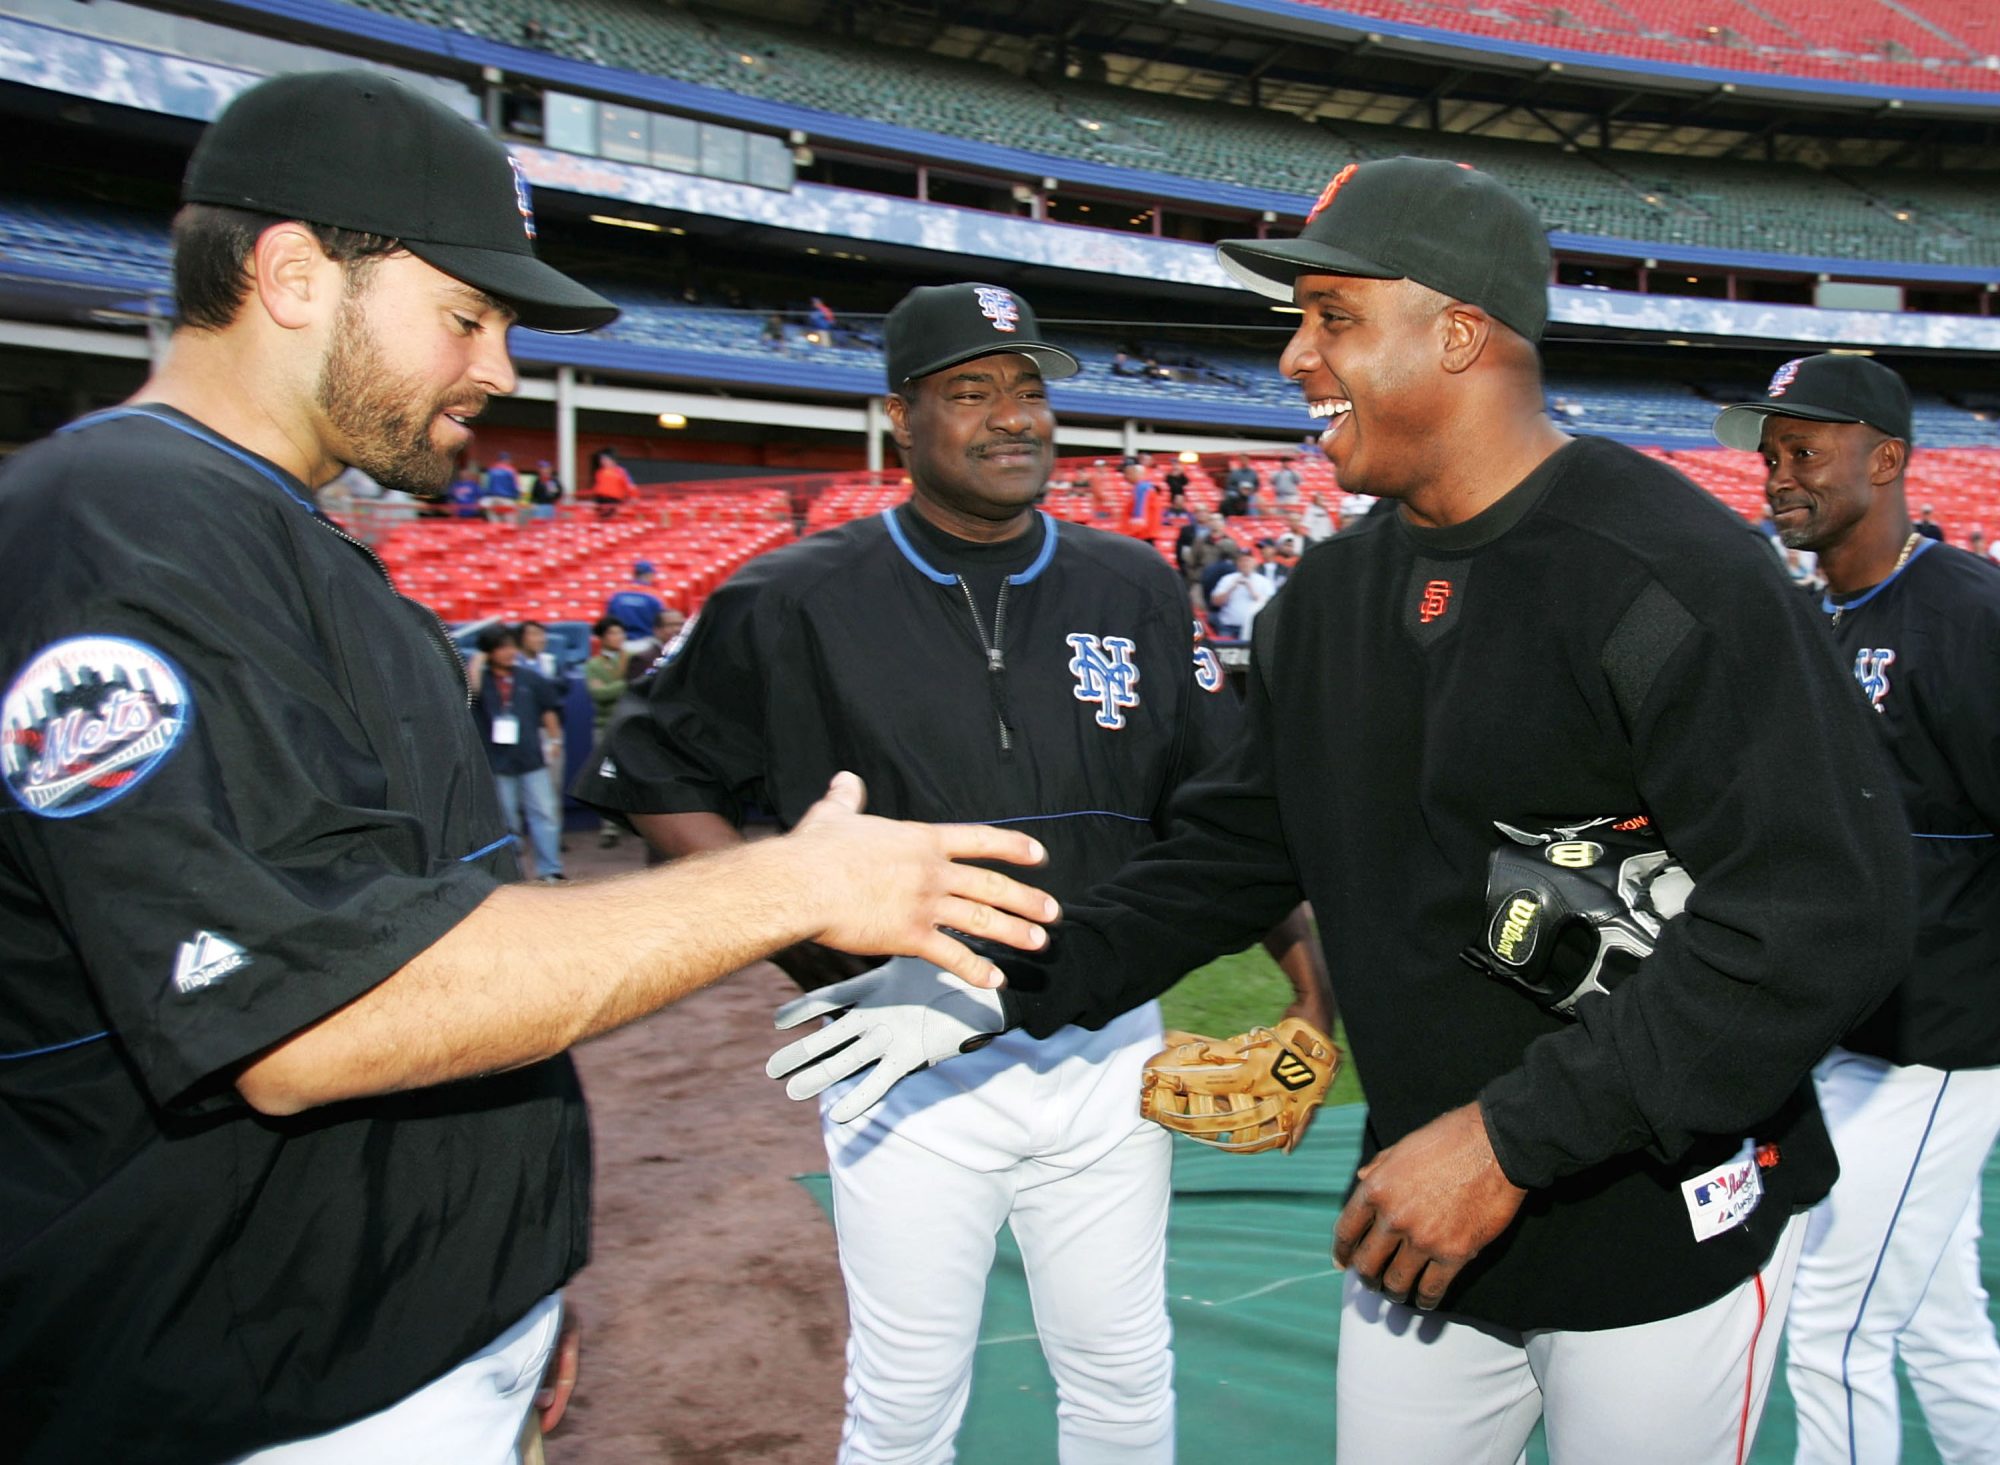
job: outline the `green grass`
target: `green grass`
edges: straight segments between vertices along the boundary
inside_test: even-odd
[[[1292,1000],[1293,990],[1287,979],[1261,946],[1217,960],[1187,976],[1160,999],[1166,1026],[1216,1037],[1233,1035],[1254,1026],[1276,1023]],[[1345,1033],[1337,1021],[1332,1037],[1343,1053],[1343,1061],[1325,1102],[1330,1105],[1361,1102],[1363,1095],[1357,1072],[1347,1057]]]

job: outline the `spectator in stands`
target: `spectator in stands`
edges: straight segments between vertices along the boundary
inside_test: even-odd
[[[814,328],[825,333],[830,340],[837,323],[837,316],[830,306],[819,297],[812,296],[809,303],[808,316]]]
[[[786,345],[786,328],[783,316],[777,312],[772,312],[767,317],[760,333],[760,340],[763,345],[778,350],[783,350]]]
[[[536,877],[545,884],[565,881],[560,850],[560,817],[556,791],[548,775],[542,740],[544,731],[559,737],[560,694],[552,684],[519,661],[520,646],[515,631],[502,627],[490,627],[480,634],[468,673],[474,696],[473,713],[495,779],[504,820],[510,832],[525,832],[533,850]]]
[[[1231,468],[1224,481],[1220,512],[1225,517],[1241,516],[1250,513],[1252,501],[1260,490],[1261,482],[1257,469],[1241,456],[1231,459]]]
[[[615,619],[605,615],[591,627],[598,647],[584,664],[584,678],[593,706],[594,734],[600,738],[614,706],[627,689],[630,658],[627,648],[626,627]],[[601,820],[600,845],[605,848],[615,847],[619,841],[619,827],[609,818]]]
[[[1219,639],[1249,641],[1257,614],[1276,592],[1276,587],[1262,571],[1261,561],[1254,547],[1240,550],[1233,560],[1224,561],[1226,568],[1208,595],[1212,616]]]
[[[481,502],[483,494],[477,464],[468,462],[453,478],[447,487],[445,495],[452,517],[463,519],[481,518],[483,514]]]
[[[1135,459],[1127,461],[1122,471],[1133,492],[1124,527],[1125,534],[1149,541],[1155,539],[1160,532],[1165,506],[1162,496],[1151,481],[1143,464]]]
[[[1162,525],[1182,526],[1192,523],[1192,514],[1187,502],[1184,481],[1183,486],[1178,488],[1169,487],[1169,499],[1162,516]],[[1169,474],[1170,481],[1173,474]]]
[[[1296,503],[1300,495],[1301,477],[1290,456],[1282,460],[1271,476],[1270,487],[1275,504],[1284,506]]]
[[[1184,464],[1176,461],[1168,470],[1164,476],[1163,481],[1170,495],[1184,495],[1190,480]]]
[[[1946,538],[1944,530],[1933,519],[1934,509],[1932,505],[1927,504],[1922,506],[1920,518],[1912,525],[1913,532],[1933,540],[1941,541]]]
[[[510,452],[501,451],[482,477],[482,507],[488,518],[495,521],[512,522],[518,518],[522,505],[520,478],[512,463]]]
[[[562,485],[550,460],[539,460],[529,491],[531,517],[538,521],[553,519],[563,493]]]
[[[1201,573],[1213,560],[1217,553],[1216,539],[1220,532],[1220,519],[1214,513],[1204,511],[1193,514],[1176,537],[1176,558],[1184,576],[1191,583],[1197,582]]]
[[[1224,531],[1218,517],[1213,544],[1214,554],[1199,572],[1200,605],[1212,611],[1216,608],[1215,593],[1216,587],[1225,576],[1235,571],[1237,558],[1240,552],[1238,544]]]
[[[610,517],[635,496],[636,488],[629,474],[617,460],[614,451],[608,447],[599,449],[593,456],[593,470],[591,497],[597,505],[600,517]]]
[[[1969,531],[1966,549],[1976,557],[1992,560],[1996,563],[2000,563],[2000,545],[1996,545],[1989,551],[1983,530],[1975,526]]]
[[[548,632],[545,624],[532,618],[521,622],[516,631],[521,661],[546,679],[559,680],[562,674],[556,655],[548,649]]]
[[[1311,544],[1332,538],[1341,526],[1326,506],[1321,495],[1313,494],[1300,519],[1300,529],[1306,543]]]
[[[1269,553],[1265,555],[1259,572],[1271,582],[1274,589],[1284,584],[1297,564],[1303,547],[1300,537],[1294,533],[1287,533],[1274,542]]]
[[[627,632],[629,649],[634,656],[644,656],[653,648],[654,623],[666,608],[666,602],[655,580],[655,569],[651,561],[641,560],[634,563],[631,581],[607,597],[603,614],[623,625]]]
[[[1131,357],[1122,349],[1115,353],[1110,366],[1112,374],[1119,377],[1130,378],[1144,377],[1146,370],[1145,366]]]
[[[654,670],[662,658],[677,653],[678,645],[688,624],[688,618],[678,609],[667,605],[654,620],[651,634],[652,648],[642,655],[631,649],[632,643],[628,637],[628,661],[626,674],[628,685],[636,685]]]

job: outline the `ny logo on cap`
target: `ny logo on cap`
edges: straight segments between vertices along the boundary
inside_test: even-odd
[[[1774,374],[1767,389],[1767,395],[1773,398],[1783,396],[1790,385],[1794,383],[1804,358],[1797,358],[1784,363]]]
[[[1350,163],[1340,170],[1327,185],[1308,214],[1306,221],[1309,224],[1330,205],[1339,191],[1354,175],[1358,170],[1358,164]]]
[[[994,329],[1005,332],[1012,332],[1016,330],[1020,317],[1019,305],[1010,292],[997,287],[978,286],[975,292],[982,314],[992,322]]]
[[[513,175],[517,208],[522,218],[525,236],[532,241],[536,236],[536,232],[528,182],[519,162],[510,155],[507,160]]]

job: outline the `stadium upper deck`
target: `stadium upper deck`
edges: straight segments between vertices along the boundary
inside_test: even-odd
[[[1140,197],[1151,179],[1188,180],[1269,194],[1301,215],[1327,178],[1347,162],[1410,153],[1469,162],[1500,177],[1531,200],[1554,232],[1667,247],[1978,268],[2000,265],[2000,189],[1990,180],[1894,169],[1846,170],[1608,150],[1579,151],[1477,135],[1306,118],[1277,110],[1200,103],[1147,90],[1070,80],[1054,85],[988,66],[723,15],[657,7],[642,0],[585,0],[562,7],[531,0],[348,0],[361,8],[446,30],[612,68],[601,86],[615,95],[617,70],[672,79],[720,92],[1009,149],[1059,175],[1067,162],[1124,170]],[[2000,77],[1943,23],[1992,43],[1994,21],[1950,0],[1921,0],[1944,17],[1934,25],[1904,20],[1890,30],[1927,34],[1935,50],[1916,69],[2000,92]],[[1783,0],[1757,35],[1793,34],[1801,50],[1738,51],[1710,40],[1683,43],[1707,55],[1762,57],[1773,66],[1843,66],[1803,39],[1823,32],[1808,11],[1825,0]],[[1513,14],[1544,16],[1537,24],[1598,43],[1670,46],[1641,21],[1625,20],[1626,30],[1560,27],[1547,16],[1617,17],[1603,4],[1545,9],[1511,0]],[[1502,23],[1458,5],[1372,2],[1377,10],[1496,26]],[[1704,0],[1707,25],[1754,19],[1740,0]]]
[[[1622,60],[1887,86],[2000,92],[2000,13],[1986,0],[1918,0],[1842,5],[1820,0],[1548,0],[1301,0],[1326,12],[1402,23],[1556,51],[1593,53]]]

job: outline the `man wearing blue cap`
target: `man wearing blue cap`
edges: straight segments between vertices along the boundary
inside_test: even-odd
[[[1512,1465],[1540,1418],[1556,1465],[1739,1459],[1757,1426],[1807,1207],[1825,1193],[1835,1166],[1806,1075],[1829,1044],[1888,989],[1887,965],[1909,939],[1908,842],[1874,735],[1810,613],[1735,516],[1672,471],[1608,440],[1568,437],[1545,417],[1538,355],[1550,262],[1540,219],[1491,177],[1451,164],[1402,157],[1343,169],[1296,239],[1224,242],[1221,261],[1244,284],[1303,312],[1279,369],[1297,382],[1343,489],[1391,502],[1307,555],[1255,625],[1245,737],[1178,794],[1169,835],[1067,908],[1046,960],[1008,961],[1001,1015],[1032,1035],[1107,1021],[1309,898],[1369,1104],[1361,1167],[1333,1235],[1344,1277],[1337,1382],[1338,1456],[1351,1465]],[[1604,870],[1596,893],[1559,903],[1554,877]],[[1669,864],[1694,893],[1656,905],[1652,877]],[[909,1063],[941,1056],[917,1040]]]
[[[626,628],[629,654],[636,659],[649,657],[656,648],[654,632],[655,622],[667,605],[655,578],[655,567],[649,560],[639,560],[633,565],[630,583],[611,593],[606,602],[603,614]]]
[[[844,774],[790,837],[681,868],[583,888],[524,889],[472,718],[460,655],[431,612],[398,595],[378,560],[312,508],[312,492],[349,465],[393,489],[436,497],[488,399],[514,390],[508,327],[581,331],[609,322],[616,308],[534,257],[527,193],[503,145],[442,105],[372,71],[291,74],[250,88],[210,127],[190,162],[175,228],[176,328],[167,355],[137,397],[18,452],[0,471],[0,1192],[0,1418],[12,1463],[503,1465],[535,1410],[553,1424],[576,1379],[560,1291],[588,1254],[590,1158],[585,1111],[567,1049],[799,939],[933,958],[973,983],[998,976],[940,925],[1023,942],[1054,904],[956,856],[1031,861],[1038,848],[1021,834],[907,826],[859,817],[859,782]]]
[[[1760,398],[1725,408],[1714,424],[1718,441],[1762,454],[1768,505],[1783,545],[1815,553],[1828,584],[1821,606],[1893,759],[1914,839],[1919,900],[1916,945],[1898,964],[1899,986],[1819,1063],[1813,1076],[1842,1169],[1832,1193],[1811,1218],[1787,1330],[1789,1386],[1797,1406],[1799,1465],[1894,1460],[1902,1440],[1896,1361],[1901,1357],[1941,1458],[1953,1462],[1993,1459],[2000,1446],[2000,1350],[1980,1274],[1980,1176],[2000,1126],[2000,745],[2000,574],[1979,558],[1933,540],[1910,520],[1904,484],[1914,436],[1908,389],[1895,371],[1866,357],[1829,353],[1783,362]]]

